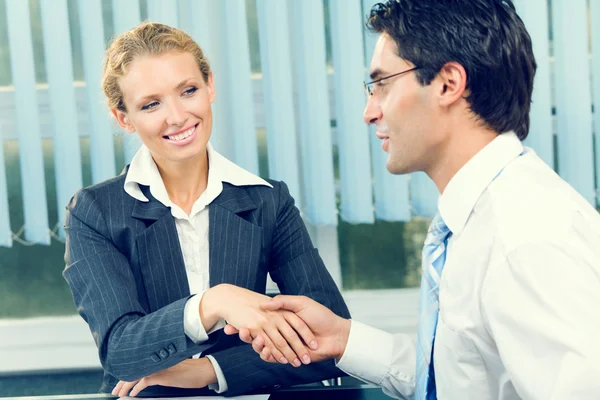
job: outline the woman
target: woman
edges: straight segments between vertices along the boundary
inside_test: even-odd
[[[268,272],[283,293],[308,295],[342,316],[348,317],[348,311],[338,290],[309,238],[298,211],[284,183],[264,180],[244,170],[217,153],[209,143],[212,126],[211,105],[215,98],[215,89],[209,64],[198,45],[184,32],[162,24],[147,23],[117,37],[107,50],[103,81],[103,88],[111,111],[119,125],[130,134],[136,132],[144,144],[122,175],[78,192],[68,205],[65,229],[67,236],[65,277],[71,288],[78,311],[91,328],[105,373],[101,391],[108,392],[121,380],[114,394],[125,395],[139,379],[166,370],[192,371],[197,380],[182,386],[209,387],[220,393],[235,395],[253,390],[320,380],[341,374],[332,363],[315,363],[306,368],[265,364],[247,344],[221,333],[226,319],[233,326],[248,327],[266,314],[258,306],[269,299],[264,294]],[[304,329],[301,321],[289,314],[280,316],[280,323],[267,333],[272,339]],[[288,349],[277,356],[295,366],[310,362],[304,349]]]

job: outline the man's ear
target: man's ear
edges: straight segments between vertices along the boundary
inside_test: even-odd
[[[439,86],[438,97],[440,105],[449,106],[453,104],[465,95],[467,80],[467,75],[463,66],[456,62],[447,62],[442,68],[438,74],[437,78]]]
[[[127,132],[130,133],[134,133],[136,130],[129,120],[125,112],[122,111],[117,109],[111,109],[111,112],[120,126]]]

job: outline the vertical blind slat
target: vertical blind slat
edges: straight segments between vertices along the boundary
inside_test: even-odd
[[[12,75],[13,80],[19,142],[19,155],[25,226],[25,239],[30,242],[49,245],[50,241],[48,226],[48,217],[42,146],[40,132],[38,103],[37,98],[30,18],[29,14],[28,3],[21,0],[6,0],[8,34]]]
[[[295,59],[303,61],[302,67],[295,67],[295,88],[298,98],[297,110],[298,134],[300,139],[303,188],[306,217],[313,225],[337,225],[331,132],[325,45],[324,18],[323,4],[321,0],[304,0],[300,2],[294,2],[291,9],[293,33],[293,46]]]
[[[50,105],[52,115],[55,175],[58,217],[59,235],[64,238],[64,233],[62,226],[65,219],[65,207],[76,191],[82,187],[81,156],[77,119],[65,116],[77,116],[72,61],[72,53],[67,4],[67,0],[42,0],[40,3],[42,24],[44,39],[44,46]]]
[[[586,0],[553,0],[553,20],[555,67],[555,79],[559,166],[559,173],[570,184],[586,199],[591,203],[595,204],[593,168],[591,103],[590,86],[590,76],[588,51],[587,12]]]
[[[4,148],[1,131],[0,134],[0,246],[5,247],[12,247],[12,236],[10,222],[10,217],[8,205],[8,191],[6,175],[6,171],[4,157]]]
[[[139,0],[112,0],[113,10],[113,18],[115,35],[125,32],[140,24],[141,18]],[[125,164],[129,164],[135,154],[139,149],[142,143],[137,134],[132,134],[122,133],[124,136],[124,154]]]
[[[410,180],[410,190],[411,212],[413,216],[416,216],[428,218],[433,218],[438,210],[437,204],[439,196],[439,192],[434,182],[423,172],[411,173]]]
[[[533,50],[537,65],[530,115],[531,120],[529,134],[524,144],[533,148],[538,155],[550,166],[554,168],[552,108],[549,45],[548,28],[548,5],[547,0],[521,0],[517,5],[517,11],[524,22],[532,40]]]
[[[227,113],[227,99],[225,95],[228,91],[227,70],[224,51],[224,39],[221,33],[227,28],[224,23],[219,2],[211,0],[189,0],[189,5],[192,15],[196,16],[189,33],[202,49],[210,64],[215,86],[216,96],[214,103],[212,104],[213,122],[211,141],[216,150],[229,159],[234,159],[233,142],[231,131],[231,115]]]
[[[159,22],[173,27],[178,27],[178,7],[176,3],[177,0],[171,0],[167,1],[163,0],[147,0],[148,12],[148,20],[155,22]]]
[[[219,72],[227,75],[227,92],[223,92],[222,96],[226,100],[223,104],[228,115],[235,115],[235,118],[231,118],[231,134],[233,138],[233,161],[245,169],[255,174],[259,174],[256,130],[254,117],[255,113],[252,88],[249,45],[246,17],[246,0],[228,0],[220,2],[222,9],[221,15],[228,15],[228,27],[223,31],[224,47],[224,53],[227,69]]]
[[[86,98],[89,124],[88,129],[90,140],[90,153],[93,184],[97,183],[115,176],[115,159],[113,137],[114,130],[110,121],[105,98],[101,88],[101,82],[105,50],[103,21],[101,4],[99,0],[78,0],[81,34],[84,74],[86,82]]]
[[[365,97],[362,83],[364,75],[364,48],[362,44],[362,26],[361,1],[330,0],[329,7],[332,50],[334,72],[336,115],[336,138],[338,142],[341,195],[341,215],[344,220],[353,223],[372,223],[374,219],[372,200],[373,196],[371,180],[370,152],[368,130],[362,119],[365,103]]]
[[[369,136],[371,152],[373,175],[373,180],[375,203],[375,217],[380,220],[391,221],[409,221],[411,217],[410,213],[409,190],[409,175],[393,175],[386,170],[387,153],[382,150],[381,145],[381,140],[375,136],[375,126],[369,126]],[[375,45],[379,35],[371,32],[365,29],[364,35],[365,39],[365,81],[369,81],[370,63]],[[373,5],[380,1],[378,0],[363,0],[363,10],[362,15],[368,15]]]
[[[290,50],[290,36],[288,20],[288,3],[277,0],[257,0],[257,10],[261,55],[262,75],[268,155],[269,169],[269,176],[274,179],[285,181],[299,208],[302,209],[301,202],[298,169],[298,155],[293,97],[292,76],[292,66]]]
[[[593,100],[594,108],[593,118],[594,122],[596,164],[596,203],[600,208],[600,1],[590,1],[591,23],[592,57]]]

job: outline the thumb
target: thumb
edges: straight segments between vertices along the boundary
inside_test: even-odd
[[[298,296],[278,295],[269,301],[260,305],[261,309],[268,311],[275,311],[281,309],[291,311],[297,313],[308,306],[313,300],[310,299],[304,296]]]

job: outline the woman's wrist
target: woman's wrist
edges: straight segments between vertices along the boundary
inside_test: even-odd
[[[223,310],[223,294],[226,284],[220,284],[209,289],[204,293],[199,304],[199,312],[200,318],[204,327],[207,332],[221,319],[225,318]]]

